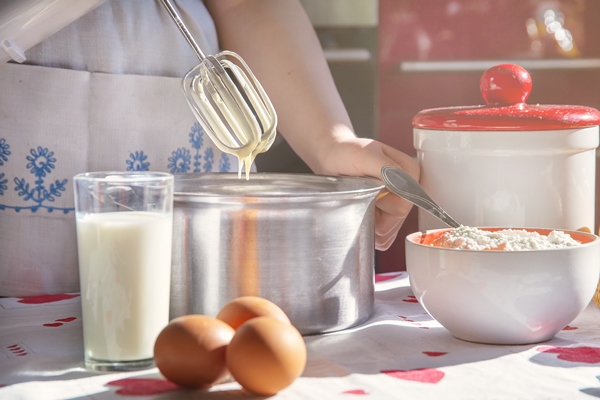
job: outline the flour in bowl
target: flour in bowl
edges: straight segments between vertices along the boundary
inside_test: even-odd
[[[495,231],[488,231],[466,226],[460,226],[445,233],[433,242],[432,245],[438,247],[473,250],[502,250],[509,251],[549,249],[569,247],[580,245],[580,242],[576,241],[568,234],[562,231],[551,231],[547,236],[539,234],[538,232],[531,232],[524,230],[519,230],[507,229]]]

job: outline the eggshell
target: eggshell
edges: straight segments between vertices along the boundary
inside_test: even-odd
[[[233,300],[224,306],[218,314],[217,318],[229,324],[232,328],[236,329],[248,320],[254,318],[262,316],[269,316],[289,324],[291,322],[284,311],[274,303],[266,299],[255,296],[242,296]]]
[[[235,330],[225,323],[215,318],[202,315],[187,315],[172,320],[161,332],[155,341],[154,352],[154,361],[159,370],[166,378],[179,385],[192,388],[203,388],[208,387],[224,379],[228,374],[225,358],[226,354],[226,348],[234,335]]]
[[[256,394],[267,395],[273,395],[288,386],[298,377],[302,374],[306,364],[306,348],[303,338],[294,326],[271,317],[257,317],[247,321],[239,327],[227,349],[226,356],[227,366],[232,376],[247,390]]]

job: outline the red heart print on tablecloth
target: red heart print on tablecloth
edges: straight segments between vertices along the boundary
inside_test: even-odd
[[[362,389],[350,389],[352,390],[347,390],[341,393],[343,394],[360,395],[366,395],[369,393]]]
[[[126,378],[109,382],[105,385],[110,386],[117,387],[116,394],[124,396],[145,396],[156,395],[180,389],[181,387],[172,382],[163,379],[145,378]]]
[[[56,322],[54,323],[49,323],[43,324],[43,326],[48,327],[59,327],[63,325],[64,324]]]
[[[562,329],[562,330],[566,331],[571,330],[576,330],[579,328],[571,326],[567,325],[567,326]]]
[[[55,321],[62,322],[66,322],[64,323],[71,322],[77,319],[76,317],[69,317],[65,318],[58,319]]]
[[[430,328],[425,326],[420,326],[422,325],[420,322],[416,321],[415,320],[402,315],[398,315],[398,317],[414,326],[416,326],[420,328],[420,329],[424,329],[426,330]],[[428,317],[428,314],[427,315]]]
[[[404,274],[401,272],[395,272],[397,273],[393,273],[377,274],[375,276],[375,282],[377,283],[386,281],[394,279]]]
[[[447,352],[441,352],[427,351],[423,351],[423,355],[424,354],[431,357],[437,357],[442,356],[448,354]]]
[[[35,296],[30,296],[21,298],[18,302],[24,304],[40,304],[51,303],[60,301],[74,298],[79,296],[79,294],[70,294],[65,293],[61,294],[47,294]]]
[[[64,318],[57,319],[53,322],[51,323],[47,323],[43,324],[43,326],[48,327],[59,327],[63,325],[66,323],[71,322],[77,319],[76,317],[68,317]]]
[[[18,342],[0,347],[0,355],[4,355],[10,358],[24,357],[29,355],[33,355],[35,353],[22,342]]]
[[[409,295],[411,296],[407,296],[407,298],[401,300],[404,302],[411,303],[418,303],[418,301],[414,295]]]
[[[380,372],[394,378],[425,383],[437,383],[444,377],[445,373],[441,371],[434,368],[422,368],[424,369],[404,370],[383,370]]]
[[[577,347],[563,347],[544,346],[537,348],[537,351],[544,353],[557,354],[559,359],[571,362],[575,362],[593,364],[600,363],[600,348],[587,346]]]
[[[26,349],[22,346],[19,344],[12,344],[14,345],[10,345],[6,346],[6,349],[13,355],[19,357],[26,356],[28,353]]]

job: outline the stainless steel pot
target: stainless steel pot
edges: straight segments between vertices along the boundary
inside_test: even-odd
[[[186,314],[197,313],[214,316],[229,301],[241,295],[254,295],[269,299],[281,307],[302,334],[320,333],[348,328],[366,320],[372,314],[374,290],[374,201],[383,185],[379,181],[367,178],[335,177],[298,174],[259,174],[251,174],[251,180],[238,179],[236,174],[189,174],[177,176],[175,181],[174,226],[171,295],[171,318]]]

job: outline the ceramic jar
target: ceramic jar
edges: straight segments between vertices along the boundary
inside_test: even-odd
[[[421,168],[421,183],[433,199],[458,221],[465,225],[480,227],[498,226],[539,227],[574,230],[586,227],[595,232],[595,174],[596,152],[599,142],[600,111],[590,107],[558,105],[529,105],[525,103],[532,87],[531,77],[523,67],[511,64],[503,64],[491,68],[484,73],[479,84],[482,95],[487,104],[480,106],[431,109],[420,112],[413,119],[414,143]],[[419,228],[423,230],[443,227],[438,219],[419,209]]]

